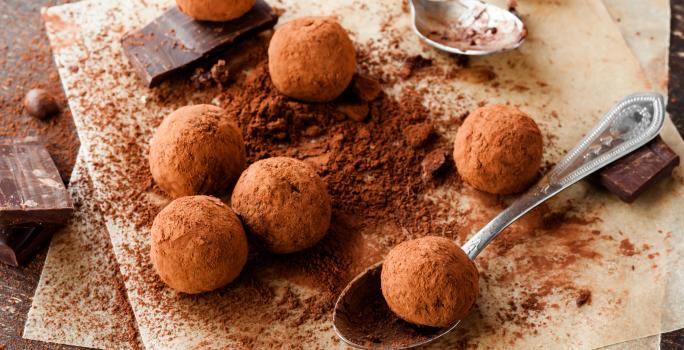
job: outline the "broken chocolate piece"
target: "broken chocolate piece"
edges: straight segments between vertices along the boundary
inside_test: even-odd
[[[141,29],[125,35],[122,40],[124,51],[137,73],[149,87],[155,86],[182,69],[188,68],[200,60],[214,55],[239,39],[249,34],[259,32],[274,26],[278,17],[270,6],[262,0],[257,0],[255,5],[248,13],[234,20],[223,22],[210,22],[196,21],[184,14],[174,7]]]
[[[679,156],[671,150],[659,136],[651,142],[619,160],[607,166],[599,172],[599,177],[601,184],[625,202],[632,202],[647,188],[658,181],[670,175],[674,167],[679,164]]]
[[[14,266],[18,266],[24,263],[44,244],[48,242],[55,230],[57,226],[49,225],[20,225],[22,226],[4,227],[0,227],[0,262]]]
[[[364,75],[356,74],[351,84],[351,90],[355,97],[363,101],[367,102],[371,102],[377,98],[378,98],[382,90],[380,83],[376,80]]]
[[[440,173],[444,168],[446,164],[448,152],[444,149],[436,149],[427,154],[424,158],[421,163],[422,169],[422,175],[423,179],[429,179]]]
[[[34,137],[26,139],[0,139],[0,225],[6,226],[30,223],[35,224],[63,224],[68,220],[74,209],[69,195],[64,185],[57,169],[49,153]]]

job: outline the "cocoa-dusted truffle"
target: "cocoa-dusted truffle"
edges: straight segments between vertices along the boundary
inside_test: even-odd
[[[508,194],[520,192],[526,189],[535,178],[539,170],[543,152],[543,142],[540,130],[534,120],[515,107],[503,105],[489,105],[477,109],[470,114],[460,128],[457,133],[454,145],[454,158],[458,172],[465,181],[477,189],[494,194]]]
[[[240,130],[226,111],[213,105],[194,105],[180,108],[165,118],[157,130],[151,142],[149,160],[150,169],[155,182],[173,198],[182,196],[202,194],[221,195],[227,193],[234,184],[245,166],[245,147]]]
[[[217,289],[232,281],[238,276],[246,262],[248,250],[247,239],[239,219],[229,207],[216,198],[208,196],[188,196],[174,200],[158,214],[153,223],[151,231],[151,261],[161,280],[175,290],[186,293],[200,293]]]
[[[256,0],[175,0],[180,11],[197,20],[214,21],[228,21],[240,17],[249,11],[255,4]]]
[[[446,327],[467,316],[477,299],[479,293],[478,274],[476,267],[463,250],[449,240],[442,237],[429,236],[400,243],[389,252],[383,264],[381,274],[381,285],[382,293],[390,309],[399,317],[408,322],[423,326]]]
[[[23,101],[24,108],[29,114],[41,120],[46,119],[51,116],[57,114],[61,111],[61,107],[53,96],[44,89],[32,89],[27,92]]]
[[[324,102],[332,100],[339,96],[347,87],[351,81],[355,70],[356,62],[354,47],[346,31],[335,19],[328,17],[305,17],[288,22],[276,30],[271,40],[268,51],[270,75],[274,85],[283,94],[298,99],[311,102]]]
[[[302,161],[285,157],[276,157],[258,161],[249,166],[242,174],[236,185],[231,198],[232,207],[242,220],[248,231],[258,237],[267,249],[276,253],[291,253],[310,247],[320,240],[326,233],[329,227],[331,218],[331,201],[325,184],[312,167]]]

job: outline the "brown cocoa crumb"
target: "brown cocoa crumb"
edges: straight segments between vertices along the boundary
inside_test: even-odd
[[[407,58],[399,73],[399,76],[404,79],[408,79],[417,71],[423,68],[432,66],[432,59],[425,58],[421,55],[415,55]]]
[[[447,156],[449,154],[448,150],[440,148],[432,151],[425,156],[422,161],[421,164],[423,171],[422,175],[424,179],[429,179],[437,175],[444,169],[446,164]]]
[[[428,122],[421,123],[410,125],[405,128],[403,134],[406,141],[409,146],[416,148],[420,147],[426,144],[430,138],[434,130],[434,128],[432,124]]]
[[[371,102],[377,98],[378,98],[382,90],[380,83],[375,79],[373,79],[365,75],[356,74],[351,84],[351,91],[359,100],[367,102]]]
[[[633,243],[628,239],[624,239],[620,242],[619,249],[620,253],[625,256],[632,256],[638,253]]]
[[[359,103],[350,103],[340,104],[337,109],[349,118],[355,121],[360,122],[365,120],[369,113],[370,109],[367,103],[363,102]]]
[[[576,299],[576,304],[578,308],[581,307],[586,304],[591,304],[591,295],[592,295],[591,291],[586,289],[581,289],[583,290],[580,290],[578,295]]]

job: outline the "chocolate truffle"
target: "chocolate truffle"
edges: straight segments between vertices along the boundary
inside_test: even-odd
[[[180,108],[165,118],[157,130],[151,142],[149,160],[150,169],[155,182],[173,198],[190,195],[204,194],[219,195],[227,193],[235,183],[245,166],[245,147],[240,130],[226,111],[213,105],[194,105]]]
[[[255,4],[256,0],[175,0],[180,11],[197,20],[212,21],[228,21],[240,17],[249,11]]]
[[[390,309],[399,317],[408,322],[423,326],[446,327],[467,316],[477,299],[479,293],[478,272],[475,266],[462,249],[448,239],[441,237],[429,236],[400,243],[389,252],[383,264],[381,274],[381,285],[382,293]]]
[[[515,107],[503,105],[491,105],[478,108],[469,115],[459,129],[457,133],[454,145],[454,158],[459,175],[468,183],[479,190],[495,194],[510,194],[520,192],[526,189],[536,177],[541,163],[543,151],[543,142],[540,130],[534,120]]]
[[[270,42],[268,52],[270,76],[276,88],[283,94],[293,98],[311,102],[324,102],[333,100],[345,90],[351,81],[354,73],[356,64],[355,51],[347,32],[335,19],[328,17],[305,17],[288,22],[276,30]]]
[[[331,201],[325,184],[312,167],[302,161],[285,157],[276,157],[258,161],[249,166],[242,174],[236,185],[231,198],[232,207],[244,223],[248,231],[258,237],[266,248],[275,253],[289,253],[299,251],[312,246],[324,236],[329,228],[331,217]]]
[[[151,260],[155,269],[162,281],[177,291],[192,294],[210,291],[222,287],[235,279],[240,273],[247,260],[248,247],[246,235],[238,218],[229,207],[216,198],[208,196],[188,196],[174,200],[158,214],[153,223],[151,231]]]
[[[31,115],[41,120],[46,119],[51,116],[57,114],[61,111],[61,108],[54,97],[44,89],[30,89],[24,97],[23,103],[25,110]]]

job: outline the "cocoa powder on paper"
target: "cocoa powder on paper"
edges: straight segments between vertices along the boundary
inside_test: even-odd
[[[385,69],[384,58],[371,54],[372,45],[357,47],[358,72],[350,87],[333,102],[310,104],[290,99],[277,92],[270,80],[264,40],[253,40],[251,44],[265,48],[250,51],[252,64],[248,74],[229,68],[231,79],[217,84],[195,84],[192,80],[172,82],[173,89],[154,90],[148,102],[163,105],[184,101],[183,93],[191,89],[197,93],[196,102],[217,101],[222,108],[233,112],[244,137],[248,164],[267,157],[286,156],[308,161],[326,182],[332,201],[332,222],[328,234],[314,247],[290,255],[272,255],[251,243],[247,265],[236,282],[215,292],[193,296],[169,297],[165,286],[154,273],[146,251],[132,250],[128,252],[143,269],[138,288],[153,288],[138,293],[153,293],[155,308],[179,310],[178,318],[204,324],[203,317],[212,318],[213,332],[226,333],[246,348],[281,347],[297,344],[314,344],[318,331],[301,325],[327,323],[337,295],[352,277],[383,257],[389,248],[401,242],[430,234],[447,237],[461,243],[510,202],[510,198],[480,193],[463,184],[453,166],[451,142],[439,130],[458,128],[463,118],[440,121],[441,107],[426,108],[422,101],[426,90],[405,87],[395,97],[378,91],[379,81],[387,92],[398,77],[397,69]],[[460,331],[462,347],[468,346],[469,332],[496,332],[510,324],[532,333],[544,323],[534,318],[546,309],[566,306],[546,301],[549,295],[557,296],[574,306],[579,290],[587,287],[575,286],[570,275],[562,272],[580,261],[600,261],[601,257],[591,246],[610,234],[590,231],[594,217],[576,218],[573,213],[574,203],[569,203],[567,207],[553,210],[544,205],[500,236],[476,263],[480,270],[482,286],[519,287],[524,291],[500,303],[479,299],[480,304],[495,308],[498,319],[495,324],[485,324],[477,306]],[[132,134],[119,135],[114,139],[121,158],[93,164],[102,173],[114,171],[125,173],[129,183],[111,183],[110,200],[101,207],[109,216],[134,223],[140,232],[147,232],[154,216],[166,202],[149,174],[145,141],[150,136],[139,130]],[[515,249],[539,236],[553,237],[566,249],[552,260],[536,253],[525,261]],[[425,197],[440,188],[456,195],[463,193],[474,198],[474,204],[489,209],[485,215],[470,209],[454,208],[449,200]],[[462,66],[458,74],[422,64],[408,79],[434,78],[455,79],[470,68]],[[102,125],[121,129],[130,127],[116,117],[122,112],[115,106],[108,106]],[[363,118],[350,116],[340,105],[367,106],[368,112]],[[489,261],[496,265],[506,261],[514,264],[513,271],[504,275],[495,275]],[[474,104],[458,98],[451,107],[459,109],[458,115],[465,115]],[[266,282],[263,276],[285,278],[292,286],[275,286]],[[289,339],[280,337],[274,324],[285,327]],[[203,305],[202,313],[179,305]],[[539,286],[534,276],[545,276],[555,272]],[[314,297],[304,294],[299,287],[315,290]],[[427,134],[421,125],[433,125]],[[401,57],[401,52],[393,51],[394,57]]]

